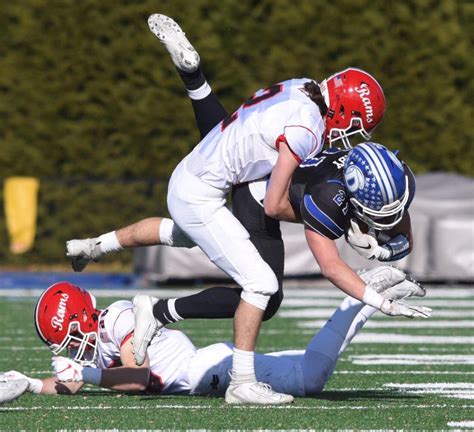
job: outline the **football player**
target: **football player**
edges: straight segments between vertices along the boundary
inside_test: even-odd
[[[36,394],[74,394],[86,383],[125,392],[135,392],[144,391],[163,394],[209,395],[223,395],[229,387],[232,367],[232,345],[228,343],[217,343],[198,350],[182,331],[163,328],[160,335],[153,338],[147,349],[144,365],[138,367],[135,362],[131,340],[134,330],[133,304],[129,301],[116,301],[103,310],[97,310],[95,299],[91,293],[68,282],[59,282],[46,289],[37,302],[34,319],[38,336],[54,353],[52,364],[55,376],[42,379],[30,378],[16,371],[10,371],[0,375],[0,381],[28,380],[27,391]],[[270,392],[269,385],[277,391],[298,397],[314,395],[321,392],[332,373],[341,354],[364,324],[378,310],[350,297],[346,297],[327,322],[311,339],[304,351],[286,351],[255,355],[255,368],[257,379],[265,383],[263,388]],[[385,298],[396,299],[425,295],[425,290],[418,284],[407,279],[403,272],[388,266],[381,266],[360,275],[365,282]],[[63,350],[67,350],[68,357],[58,356]],[[429,314],[430,309],[424,308],[424,313]]]
[[[255,403],[286,403],[292,399],[264,390],[255,380],[253,369],[253,351],[260,321],[272,295],[277,308],[281,300],[281,281],[283,265],[283,247],[277,222],[268,218],[295,221],[299,216],[287,198],[291,176],[302,160],[320,152],[324,136],[328,142],[340,141],[348,145],[349,136],[358,133],[365,138],[381,120],[384,110],[383,92],[375,79],[365,72],[350,68],[323,81],[320,86],[310,79],[289,80],[257,92],[230,116],[215,118],[209,124],[214,126],[207,134],[195,149],[178,165],[170,181],[167,206],[177,224],[191,242],[199,245],[212,261],[233,278],[242,288],[236,307],[234,294],[231,307],[235,313],[236,345],[234,349],[234,369],[232,394]],[[220,111],[220,104],[213,104],[217,109],[209,109],[215,97],[199,69],[199,57],[177,24],[167,16],[153,15],[149,20],[150,28],[168,49],[183,78],[196,112],[202,103],[209,117]],[[305,230],[308,242],[325,276],[349,295],[380,308],[387,304],[374,292],[341,260],[333,243],[313,228]],[[238,200],[239,186],[271,173],[263,204],[264,212],[256,215],[265,225],[261,247],[249,239],[246,223],[239,217],[235,204],[233,215],[225,206],[225,196],[232,186],[234,198]],[[154,319],[153,312],[159,313],[156,299],[138,295],[134,300],[136,311],[135,352],[137,363],[141,365],[147,344],[153,335],[164,323]],[[369,203],[377,211],[387,206],[398,206],[408,195],[406,184],[395,184],[387,195],[389,169],[383,161],[378,161],[384,174],[371,183],[377,189]],[[91,250],[84,250],[85,243],[68,242],[68,254],[74,258],[96,259],[98,254],[133,244],[122,243],[115,233],[108,233],[90,244]],[[151,224],[137,225],[130,231],[144,230],[145,240],[138,245],[154,244],[159,231],[161,243],[166,243],[166,228],[161,225],[157,231],[156,219]],[[413,312],[391,302],[388,314],[413,316]],[[276,233],[270,233],[270,242],[266,239],[268,225],[273,225]],[[275,251],[269,249],[273,237],[279,248]],[[237,403],[235,397],[228,396],[228,402]],[[402,164],[390,158],[399,170]],[[354,232],[362,239],[368,234]],[[175,229],[168,224],[168,235]]]

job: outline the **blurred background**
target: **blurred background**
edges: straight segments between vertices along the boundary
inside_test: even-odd
[[[350,65],[372,72],[384,89],[388,105],[385,118],[372,137],[392,149],[399,149],[401,156],[422,180],[425,173],[438,173],[421,182],[421,191],[428,193],[428,201],[417,201],[430,218],[420,216],[415,229],[431,242],[434,230],[428,225],[437,221],[440,197],[436,190],[443,188],[444,214],[463,243],[462,268],[474,267],[474,184],[474,134],[472,101],[474,97],[474,3],[469,0],[386,0],[268,0],[118,1],[26,0],[11,2],[2,1],[0,10],[0,163],[4,186],[0,191],[5,210],[0,218],[0,262],[3,269],[68,269],[65,253],[65,240],[94,236],[149,216],[166,215],[167,179],[175,166],[199,140],[190,104],[166,50],[147,28],[147,16],[157,12],[172,16],[182,27],[201,56],[204,73],[229,112],[256,90],[291,77],[309,77],[318,81]],[[90,270],[152,271],[158,258],[137,254],[134,265],[131,251],[107,257]],[[34,244],[14,246],[7,230],[24,216],[33,217]],[[429,254],[432,243],[421,244],[417,252],[425,267],[437,265]],[[31,177],[26,185],[20,181],[19,193],[7,187],[7,179],[18,176]],[[11,202],[24,199],[30,193],[27,208],[15,207]],[[450,230],[437,247],[442,249],[453,240]],[[451,219],[462,209],[462,225]]]

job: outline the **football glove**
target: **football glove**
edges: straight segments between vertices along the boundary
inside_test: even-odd
[[[418,282],[396,267],[385,265],[381,265],[370,270],[363,270],[358,273],[361,278],[373,289],[387,299],[401,299],[414,296],[418,297],[422,297],[426,295],[426,289]]]
[[[26,391],[37,394],[41,393],[43,387],[43,383],[40,379],[31,378],[15,370],[10,371],[6,372],[0,374],[0,381],[6,382],[20,380],[24,379],[28,381],[28,386]]]
[[[78,382],[83,381],[83,367],[79,364],[68,358],[59,356],[53,356],[52,359],[52,366],[54,374],[59,381],[64,382]]]
[[[432,309],[425,307],[421,306],[411,305],[404,300],[396,300],[386,299],[382,304],[380,310],[385,314],[391,316],[402,316],[410,318],[414,318],[418,317],[425,318],[429,318],[431,315]]]
[[[369,260],[374,260],[374,259],[383,261],[389,259],[391,255],[390,251],[380,246],[375,238],[368,234],[362,233],[357,222],[351,219],[351,228],[349,228],[347,236],[347,241],[352,248],[361,256]]]

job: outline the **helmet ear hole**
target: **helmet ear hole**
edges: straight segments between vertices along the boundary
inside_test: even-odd
[[[344,105],[341,104],[339,108],[339,115],[343,120],[345,117],[345,110]],[[338,121],[335,122],[338,123]]]

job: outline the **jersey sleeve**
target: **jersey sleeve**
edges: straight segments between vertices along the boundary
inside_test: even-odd
[[[325,237],[334,240],[340,237],[344,234],[347,227],[349,218],[348,213],[349,207],[344,187],[338,182],[326,183],[314,185],[306,190],[302,201],[300,205],[301,215],[306,228],[316,232]]]
[[[297,160],[301,163],[303,160],[316,155],[322,150],[323,144],[322,138],[324,130],[324,126],[322,118],[317,118],[313,115],[303,111],[295,115],[285,127],[283,136],[281,138],[286,143]]]
[[[108,336],[108,337],[117,347],[121,347],[133,334],[134,324],[133,305],[127,301],[119,301],[114,303],[107,308],[107,314],[104,318],[103,322],[104,330]]]

